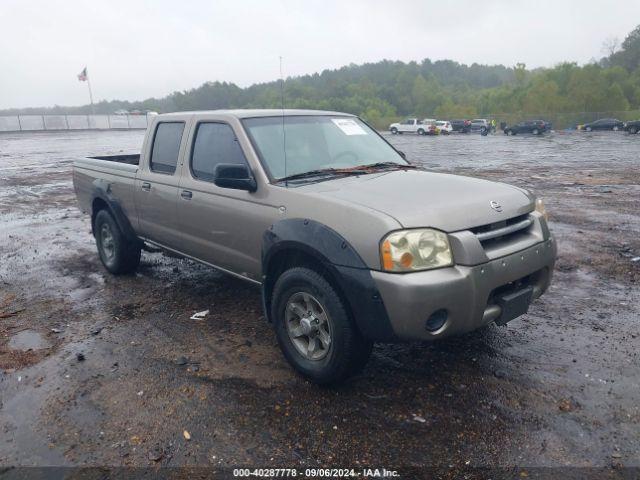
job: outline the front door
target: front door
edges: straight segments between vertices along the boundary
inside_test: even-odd
[[[249,164],[231,125],[221,121],[207,120],[198,123],[193,130],[193,138],[189,143],[192,147],[191,155],[186,156],[178,197],[178,209],[184,245],[184,253],[247,278],[260,281],[262,237],[278,214],[277,208],[268,204],[265,189],[252,193],[246,191],[219,187],[214,184],[214,171],[218,164]]]
[[[156,124],[151,143],[145,146],[148,160],[137,174],[135,185],[135,196],[138,215],[139,231],[140,236],[170,248],[180,250],[181,246],[181,234],[177,219],[177,202],[180,170],[177,166],[181,151],[186,141],[185,122],[171,121],[164,121]]]

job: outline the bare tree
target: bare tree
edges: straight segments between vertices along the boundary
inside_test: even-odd
[[[618,50],[620,46],[620,42],[618,37],[609,37],[602,43],[602,53],[607,56],[611,56]]]

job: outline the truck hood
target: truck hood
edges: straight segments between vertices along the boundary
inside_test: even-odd
[[[449,232],[463,230],[500,221],[530,212],[534,209],[534,198],[524,190],[505,184],[463,176],[435,173],[418,170],[386,172],[323,182],[303,187],[322,197],[328,196],[376,210],[392,217],[404,228],[430,227]],[[494,202],[498,204],[499,208],[493,208]]]

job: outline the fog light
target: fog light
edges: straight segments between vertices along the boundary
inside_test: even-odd
[[[447,321],[448,315],[447,311],[443,309],[440,309],[430,315],[426,322],[425,326],[426,330],[431,331],[429,332],[434,332],[440,329],[445,323]]]

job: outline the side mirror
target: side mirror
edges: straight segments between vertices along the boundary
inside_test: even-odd
[[[406,154],[402,151],[397,150],[397,152],[402,158],[406,160]]]
[[[244,190],[251,192],[255,192],[257,189],[257,183],[248,165],[230,164],[218,164],[214,171],[214,184],[222,188],[226,188]]]

